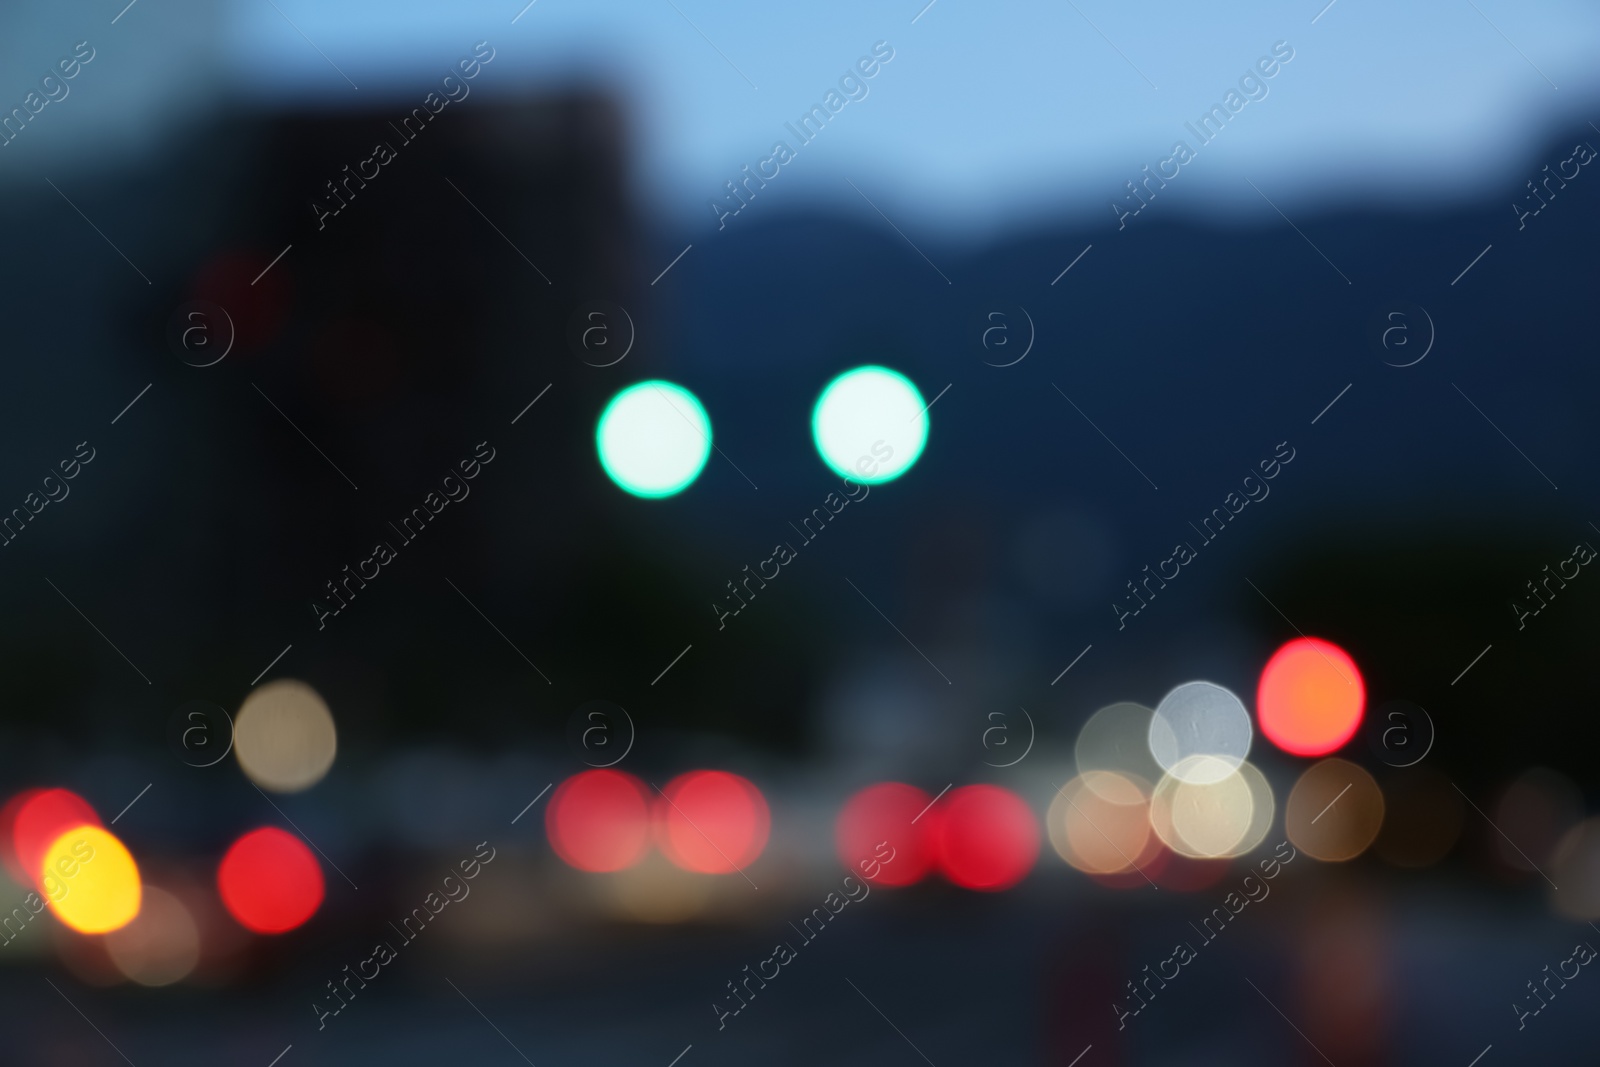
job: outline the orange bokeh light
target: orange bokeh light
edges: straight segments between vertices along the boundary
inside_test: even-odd
[[[650,842],[650,805],[643,784],[630,774],[610,769],[587,770],[568,779],[556,789],[546,810],[546,829],[552,848],[565,863],[579,870],[598,873],[619,871],[635,865],[643,856]]]
[[[670,781],[656,804],[656,838],[664,854],[675,865],[685,870],[713,874],[730,874],[743,869],[763,852],[770,830],[770,813],[763,795],[751,782],[737,775],[719,771],[691,771]]]
[[[1338,646],[1318,638],[1299,638],[1282,645],[1263,669],[1257,695],[1257,713],[1261,732],[1281,749],[1297,756],[1321,756],[1338,750],[1354,735],[1362,720],[1366,699],[1364,683],[1353,659]]]

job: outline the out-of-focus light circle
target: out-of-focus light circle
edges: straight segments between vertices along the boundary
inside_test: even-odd
[[[1209,682],[1197,681],[1178,686],[1166,695],[1155,710],[1150,723],[1148,741],[1151,754],[1165,772],[1198,785],[1218,781],[1232,773],[1248,755],[1253,733],[1249,714],[1237,696],[1227,689]],[[1193,755],[1215,757],[1208,760],[1192,760]]]
[[[79,826],[101,826],[101,820],[85,799],[66,789],[30,790],[17,810],[12,827],[12,839],[17,863],[24,875],[18,880],[24,884],[37,884],[45,855],[64,833]]]
[[[866,365],[842,373],[825,386],[813,409],[812,430],[818,453],[835,473],[859,483],[880,484],[900,477],[920,458],[928,436],[927,406],[919,390],[906,376],[883,366]]]
[[[1464,808],[1459,794],[1444,775],[1428,767],[1411,767],[1386,774],[1383,786],[1387,801],[1384,822],[1374,848],[1381,858],[1398,867],[1416,869],[1429,867],[1444,858],[1459,838],[1463,826]]]
[[[1148,784],[1159,780],[1164,772],[1151,755],[1149,739],[1153,710],[1135,703],[1121,702],[1098,709],[1080,728],[1075,747],[1075,756],[1078,773],[1085,786],[1096,793],[1102,783],[1121,795],[1121,787],[1114,778],[1105,778],[1089,773],[1095,771],[1111,772],[1116,776],[1130,777]],[[1116,796],[1106,798],[1115,801]]]
[[[0,861],[13,881],[20,885],[28,885],[32,882],[31,866],[25,866],[19,861],[16,850],[15,827],[17,816],[23,806],[43,790],[37,789],[26,789],[10,797],[0,808]]]
[[[609,401],[596,424],[596,445],[601,465],[609,477],[626,492],[642,498],[662,498],[681,492],[696,479],[708,459],[712,445],[712,427],[706,411],[694,394],[682,387],[664,380],[647,380],[625,388]]]
[[[325,702],[311,686],[297,680],[283,679],[267,683],[249,694],[238,711],[234,731],[234,751],[243,771],[257,786],[277,792],[297,792],[311,787],[324,777],[336,758],[337,738],[333,718]]]
[[[754,785],[738,775],[719,771],[691,771],[669,782],[656,802],[656,835],[659,846],[670,861],[683,869],[710,874],[731,874],[743,869],[761,855],[770,832],[770,813],[764,797]]]
[[[990,891],[1004,890],[1022,880],[1032,870],[1039,851],[1039,827],[1032,812],[1020,797],[998,786],[973,785],[954,790],[942,801],[937,830],[937,858],[941,873],[952,883],[966,888]]]
[[[113,963],[124,976],[138,984],[150,987],[166,986],[181,980],[193,971],[200,958],[201,941],[199,929],[189,910],[176,896],[157,886],[145,886],[139,914],[131,923],[107,935],[105,946]]]
[[[1555,909],[1562,915],[1584,922],[1600,920],[1600,817],[1591,817],[1569,830],[1558,844],[1551,858],[1550,876],[1557,887],[1552,893]]]
[[[1500,859],[1517,870],[1531,872],[1543,866],[1559,840],[1583,815],[1582,793],[1570,779],[1556,771],[1542,767],[1534,767],[1523,772],[1507,787],[1494,808],[1494,822],[1500,832],[1495,835]]]
[[[1255,800],[1249,782],[1237,768],[1229,768],[1224,760],[1214,756],[1200,755],[1185,758],[1156,785],[1151,804],[1151,824],[1166,845],[1177,853],[1199,859],[1221,858],[1234,855],[1253,823]],[[1194,766],[1205,761],[1210,766]]]
[[[1047,834],[1054,850],[1071,866],[1090,875],[1110,875],[1133,871],[1141,856],[1147,851],[1151,835],[1147,788],[1130,777],[1110,771],[1089,770],[1065,784],[1053,798],[1046,818]]]
[[[1320,639],[1306,637],[1287,642],[1271,658],[1262,671],[1257,696],[1257,712],[1262,733],[1283,751],[1302,756],[1322,756],[1341,748],[1359,729],[1365,705],[1365,686],[1353,659],[1338,646]]]
[[[1377,836],[1384,820],[1385,800],[1373,777],[1362,768],[1345,760],[1331,758],[1312,765],[1300,777],[1292,789],[1285,807],[1285,831],[1293,846],[1317,859],[1327,861],[1344,861],[1358,856],[1369,847]]]
[[[880,865],[874,884],[888,886],[906,886],[921,880],[932,866],[934,859],[928,829],[936,824],[936,816],[927,810],[932,798],[921,789],[897,782],[887,782],[866,787],[850,798],[838,816],[835,835],[838,856],[849,872],[859,878],[863,876],[862,861],[874,862],[879,842],[886,842],[892,850],[893,860]]]
[[[650,841],[650,801],[642,783],[631,775],[610,768],[586,771],[565,780],[555,791],[546,810],[546,827],[551,846],[564,862],[577,869],[590,872],[614,872],[633,866],[643,857]]]
[[[1252,810],[1250,822],[1243,836],[1229,855],[1238,856],[1247,855],[1261,845],[1270,831],[1276,810],[1277,802],[1270,784],[1263,773],[1251,762],[1247,760],[1240,765],[1238,772],[1245,780],[1249,788],[1252,800]]]
[[[39,870],[50,906],[65,925],[83,934],[103,934],[126,926],[139,914],[142,895],[140,873],[130,853],[115,836],[98,826],[82,825],[64,833],[47,849]]]
[[[1276,807],[1275,796],[1263,773],[1247,759],[1231,772],[1216,781],[1193,782],[1178,774],[1164,776],[1156,788],[1151,805],[1151,822],[1159,839],[1176,853],[1191,859],[1222,859],[1247,855],[1260,845],[1270,830]],[[1220,768],[1207,768],[1189,777],[1210,779]],[[1183,762],[1218,758],[1206,756],[1195,756]],[[1194,770],[1180,765],[1181,772]]]
[[[217,884],[224,905],[236,921],[255,933],[276,934],[292,930],[310,919],[322,902],[325,888],[322,872],[314,855],[298,838],[276,827],[265,827],[243,834],[227,851],[218,867]]]

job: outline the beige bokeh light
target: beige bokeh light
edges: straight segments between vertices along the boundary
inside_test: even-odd
[[[1053,848],[1068,864],[1090,875],[1106,875],[1132,871],[1148,847],[1151,834],[1148,812],[1148,785],[1130,775],[1092,770],[1070,780],[1056,794],[1047,813],[1047,832]]]
[[[1225,757],[1197,755],[1184,758],[1157,784],[1151,803],[1151,825],[1164,843],[1176,853],[1200,860],[1236,856],[1256,846],[1264,836],[1272,815],[1272,794],[1260,772],[1247,762],[1234,765]]]
[[[1327,759],[1312,765],[1301,776],[1292,789],[1285,808],[1285,830],[1293,846],[1317,859],[1334,862],[1352,859],[1366,850],[1378,835],[1384,821],[1385,803],[1381,790],[1371,775],[1359,766],[1341,759]]]
[[[1558,887],[1552,891],[1555,910],[1564,916],[1585,922],[1600,920],[1600,817],[1592,817],[1571,828],[1558,843],[1551,857],[1550,876]]]
[[[1103,782],[1112,790],[1120,790],[1116,778],[1106,779],[1091,776],[1090,772],[1113,772],[1117,777],[1126,776],[1145,783],[1153,783],[1161,777],[1162,771],[1149,750],[1149,729],[1154,712],[1149,708],[1130,702],[1120,702],[1098,709],[1080,728],[1074,751],[1078,773],[1091,790],[1099,793],[1099,784]],[[1107,799],[1117,800],[1115,794]]]
[[[193,971],[200,958],[201,941],[198,927],[188,908],[174,895],[158,887],[145,885],[140,913],[129,925],[105,935],[105,947],[112,962],[123,975],[137,984],[153,987],[166,986],[183,979]]]
[[[271,682],[250,693],[236,715],[234,750],[244,774],[262,788],[278,792],[297,792],[311,787],[325,776],[336,757],[337,739],[333,718],[325,702],[313,688],[302,682],[286,679]]]
[[[1251,762],[1247,760],[1240,765],[1238,772],[1244,779],[1250,791],[1252,803],[1249,823],[1243,836],[1227,855],[1240,856],[1250,853],[1262,844],[1271,828],[1277,805],[1275,796],[1264,774]]]

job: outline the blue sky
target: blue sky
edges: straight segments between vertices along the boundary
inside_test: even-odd
[[[489,39],[498,55],[473,88],[485,97],[578,79],[616,87],[628,103],[638,150],[632,184],[645,209],[667,222],[694,228],[713,222],[707,202],[742,165],[766,157],[774,140],[879,39],[892,44],[896,56],[769,190],[788,207],[858,198],[847,178],[893,216],[959,231],[1009,226],[1037,217],[1104,216],[1121,183],[1169,154],[1173,141],[1279,39],[1291,43],[1296,56],[1185,173],[1169,197],[1185,211],[1261,210],[1246,176],[1283,205],[1377,193],[1408,202],[1448,199],[1497,182],[1519,187],[1534,144],[1600,119],[1593,57],[1600,39],[1600,8],[1569,0],[1527,6],[1506,0],[1409,0],[1405,3],[1239,0],[1228,5],[1060,0],[998,6],[939,0],[917,17],[925,0],[756,6],[709,0],[538,0],[511,24],[527,0],[141,0],[111,26],[125,0],[97,1],[93,8],[10,10],[2,17],[0,100],[19,99],[72,40],[88,36],[101,54],[37,139],[36,154],[150,150],[175,123],[238,95],[331,108],[418,100],[476,40]],[[0,174],[29,169],[29,162],[0,158]]]

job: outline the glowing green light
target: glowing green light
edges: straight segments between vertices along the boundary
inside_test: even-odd
[[[668,497],[684,490],[696,479],[710,455],[712,430],[709,417],[696,397],[681,386],[662,380],[649,380],[632,385],[612,397],[600,416],[596,430],[596,445],[601,465],[609,477],[626,492],[644,498]]]
[[[884,366],[866,365],[840,374],[824,388],[813,410],[812,431],[819,454],[833,471],[856,482],[878,484],[898,478],[914,465],[925,447],[928,431],[927,405],[917,387],[905,376]]]

